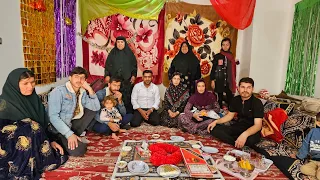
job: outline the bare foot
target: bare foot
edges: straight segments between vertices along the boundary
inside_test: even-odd
[[[119,140],[119,137],[114,133],[112,133],[112,138],[115,140]]]
[[[120,129],[119,132],[122,133],[127,132],[127,130],[125,129]]]

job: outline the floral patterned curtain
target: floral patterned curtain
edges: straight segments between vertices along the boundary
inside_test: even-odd
[[[232,42],[231,50],[235,56],[236,54],[237,34],[237,30],[226,22],[222,20],[220,16],[212,9],[212,6],[198,5],[181,2],[182,3],[166,3],[166,23],[165,48],[164,67],[163,84],[167,87],[169,83],[168,76],[168,70],[175,55],[179,52],[180,46],[183,41],[187,41],[194,47],[193,52],[198,57],[201,68],[202,77],[208,80],[212,66],[211,62],[213,55],[220,52],[221,46],[221,40],[226,37],[230,38]]]
[[[137,59],[138,70],[137,74],[138,78],[137,80],[139,83],[143,70],[149,69],[153,71],[154,79],[154,84],[161,84],[162,82],[163,57],[164,37],[164,9],[160,14],[158,20],[145,20],[132,18],[119,14],[96,19],[90,22],[88,26],[87,31],[84,37],[85,41],[83,41],[83,67],[89,70],[92,80],[99,78],[104,76],[104,69],[106,60],[109,52],[114,46],[115,41],[117,36],[122,36],[126,37],[130,48],[134,53]]]

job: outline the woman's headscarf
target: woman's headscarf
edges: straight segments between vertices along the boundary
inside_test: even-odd
[[[137,71],[137,63],[136,58],[134,54],[128,45],[124,36],[118,36],[116,39],[115,45],[114,47],[109,54],[106,61],[105,66],[105,76],[111,76],[121,78],[128,80],[132,75],[136,77]],[[118,39],[119,40],[123,40],[125,42],[125,46],[123,50],[118,49],[117,44]]]
[[[170,102],[171,100],[173,104],[174,103],[181,99],[181,97],[185,97],[183,96],[189,93],[187,88],[183,86],[184,85],[180,82],[177,86],[173,85],[172,80],[170,82],[169,88],[168,86],[167,93],[168,99]],[[175,75],[179,75],[181,78],[181,73],[175,72],[174,74],[173,72],[172,79]],[[187,97],[189,97],[188,95]]]
[[[47,127],[49,123],[49,119],[45,111],[45,109],[40,99],[34,89],[31,95],[27,96],[21,94],[19,86],[19,80],[21,75],[25,72],[30,71],[26,68],[17,68],[11,72],[8,76],[6,81],[3,87],[2,93],[0,97],[0,119],[6,119],[16,121],[22,120],[26,118],[29,118],[39,123],[43,128]]]
[[[172,62],[172,66],[176,67],[175,68],[175,72],[179,72],[183,74],[184,75],[188,75],[188,72],[191,72],[191,77],[193,77],[197,72],[200,65],[199,66],[199,61],[198,59],[193,52],[191,47],[188,42],[183,42],[180,47],[180,51],[179,52],[175,57]],[[185,54],[181,51],[183,44],[186,44],[188,47],[188,52]],[[172,78],[171,76],[170,79]]]
[[[214,94],[210,92],[209,92],[205,89],[204,93],[199,93],[197,87],[198,83],[202,82],[204,83],[206,82],[202,79],[200,79],[196,81],[196,85],[195,87],[196,89],[195,94],[192,95],[189,100],[190,103],[195,105],[203,107],[212,104],[216,101],[216,98]]]

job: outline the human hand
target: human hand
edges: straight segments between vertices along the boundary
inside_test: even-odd
[[[114,93],[114,97],[119,100],[117,101],[120,103],[122,103],[122,93],[120,91],[116,91]]]
[[[217,120],[215,121],[214,121],[208,125],[207,130],[209,133],[211,132],[216,125],[217,124]]]
[[[219,60],[218,61],[218,65],[223,65],[223,60],[221,59]]]
[[[70,135],[72,136],[69,136],[67,140],[68,140],[68,149],[73,150],[77,148],[78,146],[78,139],[81,143],[81,138],[74,134]]]
[[[60,151],[58,152],[62,155],[64,155],[64,151],[62,147],[61,148],[61,144],[60,146],[57,142],[54,141],[50,143],[52,148],[57,151]]]
[[[136,79],[136,77],[134,76],[132,76],[130,82],[132,84],[134,84]]]
[[[235,147],[238,148],[242,148],[245,144],[247,140],[248,136],[247,136],[246,132],[243,132],[237,139],[235,142]]]
[[[120,128],[118,124],[111,122],[109,122],[108,125],[111,130],[115,132],[118,131],[119,131]]]
[[[211,87],[213,91],[215,88],[215,81],[213,79],[211,82]]]
[[[150,110],[149,108],[146,112],[146,115],[149,116],[153,111],[152,107]]]
[[[197,121],[202,121],[203,119],[198,116],[201,114],[197,113],[194,113],[193,116]]]
[[[170,110],[168,110],[169,117],[173,118],[173,112]]]
[[[143,119],[148,120],[149,116],[148,118],[147,111],[145,111],[141,109],[139,111],[141,115],[143,118]]]
[[[85,81],[84,81],[82,85],[82,89],[83,88],[89,92],[89,94],[93,94],[94,92],[90,85]]]

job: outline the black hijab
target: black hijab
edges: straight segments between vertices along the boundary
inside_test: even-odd
[[[49,119],[45,111],[45,109],[40,99],[34,89],[32,94],[28,96],[22,95],[20,91],[19,85],[20,77],[21,75],[29,70],[25,68],[17,68],[11,72],[8,76],[6,81],[3,87],[2,93],[0,97],[0,119],[6,119],[15,121],[19,121],[24,119],[29,118],[39,123],[43,128],[47,127],[49,123]]]
[[[111,76],[121,78],[127,80],[132,76],[137,76],[137,63],[135,55],[129,47],[124,36],[118,36],[116,39],[115,45],[114,47],[109,54],[106,61],[105,66],[105,76]],[[117,44],[116,44],[118,40],[122,40],[125,42],[125,46],[123,50],[118,49]]]
[[[191,44],[190,46],[188,42],[183,42],[180,47],[180,50],[178,54],[176,55],[171,64],[175,69],[174,72],[179,72],[183,75],[185,76],[187,75],[191,76],[192,79],[196,79],[199,77],[195,78],[192,78],[199,72],[200,66],[199,61],[198,59],[193,52],[192,49]],[[188,51],[186,54],[182,53],[181,49],[183,44],[186,44],[188,47]],[[171,76],[170,79],[172,78]]]

